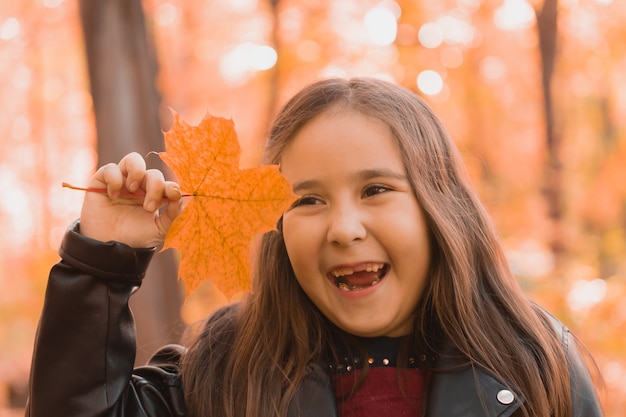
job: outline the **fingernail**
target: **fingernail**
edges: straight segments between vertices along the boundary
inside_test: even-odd
[[[155,211],[156,207],[156,203],[153,201],[151,201],[147,203],[146,207],[148,211]]]
[[[128,187],[129,191],[134,192],[138,189],[139,185],[139,183],[137,182],[133,182],[128,185]]]

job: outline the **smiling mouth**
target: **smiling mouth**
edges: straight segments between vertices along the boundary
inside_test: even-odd
[[[330,275],[335,286],[343,291],[356,291],[371,287],[378,284],[386,275],[390,265],[383,263],[369,263],[356,268],[342,268],[332,271]]]

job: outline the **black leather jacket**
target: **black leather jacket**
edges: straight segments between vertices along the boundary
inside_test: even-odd
[[[140,284],[154,250],[134,249],[116,242],[102,243],[81,236],[75,224],[65,236],[60,249],[61,261],[52,268],[34,349],[26,417],[181,417],[186,415],[178,363],[185,349],[174,345],[164,347],[152,359],[148,365],[134,369],[135,345],[134,325],[128,302],[130,295]],[[477,369],[466,367],[457,371],[433,374],[430,382],[427,417],[513,416],[519,406],[502,383]],[[288,416],[328,417],[337,415],[329,377],[321,367],[312,365],[308,376],[292,403]],[[591,380],[567,329],[558,324],[570,364],[574,403],[572,417],[593,417],[602,415]],[[524,402],[523,393],[516,393],[517,398]]]

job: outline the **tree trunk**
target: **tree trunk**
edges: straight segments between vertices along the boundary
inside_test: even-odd
[[[159,117],[160,97],[155,85],[158,70],[153,42],[146,30],[141,0],[80,0],[80,7],[97,132],[98,165],[118,161],[126,154],[134,150],[146,156],[150,151],[164,151],[164,144]],[[181,298],[177,280],[177,267],[171,250],[156,255],[148,270],[140,291],[132,297],[131,303],[137,324],[137,364],[143,364],[154,350],[163,344],[178,341],[183,327],[180,317]],[[154,155],[147,158],[148,167],[163,168],[161,161]]]
[[[269,2],[273,20],[273,25],[271,35],[272,46],[277,53],[277,61],[270,75],[270,79],[268,87],[268,101],[266,121],[266,127],[274,118],[279,106],[279,99],[278,92],[280,91],[281,65],[281,43],[279,34],[280,28],[280,19],[279,8],[280,0],[270,0]]]
[[[542,70],[542,87],[545,121],[545,134],[548,157],[546,165],[544,195],[547,200],[549,216],[553,225],[551,241],[551,249],[558,259],[565,249],[565,240],[563,234],[563,212],[562,167],[559,154],[560,146],[560,136],[555,126],[552,87],[552,82],[557,51],[557,18],[558,0],[545,0],[542,8],[537,13],[537,18]]]

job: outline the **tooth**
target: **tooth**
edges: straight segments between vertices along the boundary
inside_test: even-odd
[[[380,279],[375,279],[375,280],[371,282],[370,286],[373,286],[380,282]]]
[[[338,288],[342,290],[343,291],[350,291],[348,284],[342,282],[338,284]]]
[[[331,272],[334,277],[338,277],[352,275],[354,272],[354,270],[348,269],[339,269]]]

